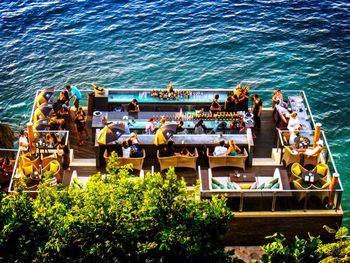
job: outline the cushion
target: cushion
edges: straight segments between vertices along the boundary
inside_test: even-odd
[[[278,168],[275,168],[274,175],[273,173],[273,178],[280,178],[280,172]]]
[[[240,187],[242,189],[250,189],[252,185],[251,183],[247,184],[241,184]]]
[[[330,188],[329,187],[331,183],[332,182],[328,182],[326,183],[321,187],[324,189]]]
[[[280,185],[279,186],[279,182],[275,183],[271,188],[272,189],[279,189]]]
[[[232,182],[227,182],[227,189],[232,189],[232,190],[236,189]]]
[[[257,189],[257,182],[254,182],[250,188],[251,189]]]
[[[274,184],[270,182],[269,183],[265,183],[263,190],[264,189],[271,189]]]
[[[213,183],[210,185],[212,185],[212,189],[220,189],[220,188],[217,184]]]
[[[212,179],[212,183],[217,185],[220,189],[226,189],[226,186],[217,180],[213,178]]]
[[[31,165],[27,165],[23,166],[23,171],[24,175],[31,175],[33,172],[33,165],[29,164]]]
[[[263,183],[260,185],[255,189],[264,189],[265,185],[265,183]]]
[[[219,189],[226,189],[226,186],[225,185],[220,183],[218,186],[221,188]]]
[[[215,185],[220,185],[221,184],[217,179],[213,178],[212,179],[212,183],[217,184]]]
[[[76,184],[80,184],[79,180],[77,180],[79,179],[75,177],[74,179],[73,177],[73,182]]]
[[[59,163],[54,162],[50,162],[50,172],[56,173],[58,171],[59,167]]]
[[[292,172],[296,175],[300,175],[302,173],[301,169],[299,165],[295,165],[292,170]]]
[[[264,189],[271,189],[277,182],[278,184],[278,178],[276,178],[271,181],[267,183],[265,183]]]
[[[276,178],[269,182],[270,183],[274,184],[273,185],[277,183],[278,183],[279,178]]]
[[[327,167],[321,165],[317,165],[316,168],[316,173],[321,175],[324,176],[327,174]]]

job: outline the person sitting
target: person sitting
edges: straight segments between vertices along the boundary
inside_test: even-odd
[[[194,129],[194,133],[197,134],[205,134],[205,131],[207,128],[204,123],[202,119],[201,119],[195,124]]]
[[[161,116],[159,122],[160,122],[159,127],[163,126],[166,122],[166,117],[162,116]]]
[[[300,122],[298,118],[297,117],[297,113],[293,112],[290,116],[287,127],[290,132],[293,132],[295,130],[299,130],[301,126],[300,127]]]
[[[227,125],[228,124],[224,121],[223,121],[217,125],[210,133],[213,134],[214,132],[214,134],[219,132],[221,133],[226,129]]]
[[[241,150],[235,143],[233,139],[230,139],[229,142],[229,146],[226,152],[227,155],[230,156],[234,156],[238,154],[240,151],[241,153]]]
[[[123,158],[129,158],[130,156],[131,149],[129,145],[128,141],[124,140],[122,143],[122,146]]]
[[[235,119],[231,121],[230,124],[230,130],[232,134],[233,131],[240,130],[241,124],[241,120],[239,119]]]
[[[213,156],[225,156],[227,152],[227,148],[225,146],[225,142],[226,141],[222,140],[219,142],[219,146],[216,146],[213,153]]]
[[[139,106],[137,101],[138,100],[134,99],[129,103],[128,108],[128,112],[131,113],[136,113],[140,112]]]
[[[168,157],[176,155],[176,151],[174,145],[174,141],[170,140],[169,140],[166,145],[162,148],[162,151],[161,156],[164,157]]]
[[[141,142],[136,133],[134,132],[132,132],[129,137],[128,140],[130,139],[131,140],[133,144],[141,144]]]
[[[57,141],[58,142],[56,137],[55,134],[47,133],[45,140],[46,138],[46,145],[49,147],[55,147],[57,145]]]
[[[304,148],[298,149],[296,149],[296,151],[303,154],[307,156],[311,156],[321,153],[323,149],[323,140],[318,140],[316,143],[316,147],[312,148],[302,149]]]
[[[187,148],[183,148],[182,150],[181,148],[180,155],[183,156],[191,157],[195,156],[195,154],[190,152]]]
[[[183,124],[184,124],[182,120],[180,120],[177,125],[176,129],[176,133],[179,134],[185,134],[187,133],[187,129],[185,129],[183,128]]]
[[[13,166],[10,161],[8,157],[6,158],[5,159],[2,165],[2,168],[5,173],[12,173],[13,171]]]
[[[146,134],[154,134],[154,133],[156,129],[155,125],[154,118],[149,118],[147,121],[145,129]]]
[[[221,109],[222,111],[221,106],[218,101],[219,100],[219,96],[220,95],[216,94],[212,103],[210,107],[210,110],[212,114],[215,114],[221,111]]]
[[[130,139],[129,138],[128,142],[130,149],[130,157],[133,158],[138,158],[143,156],[143,154],[141,146],[139,142],[138,138]]]
[[[294,131],[290,133],[289,141],[289,145],[293,145],[297,148],[300,148],[300,143],[299,130],[295,129]]]
[[[248,129],[246,126],[244,121],[242,119],[240,123],[240,128],[239,133],[243,134],[247,133],[247,129]]]

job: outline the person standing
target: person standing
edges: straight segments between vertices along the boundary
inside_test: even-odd
[[[19,138],[19,145],[20,151],[22,151],[27,152],[29,149],[29,144],[26,132],[23,130],[21,130]]]
[[[262,101],[257,94],[256,94],[252,96],[253,105],[251,109],[254,117],[255,127],[259,129],[261,128],[261,116],[263,104]]]
[[[228,96],[225,102],[224,107],[225,112],[229,112],[231,113],[235,112],[235,102],[233,98],[233,96]]]
[[[154,121],[154,118],[149,118],[147,121],[145,129],[146,134],[154,134],[154,133],[156,129]]]
[[[218,99],[219,101],[219,96],[220,95],[216,94],[213,101],[212,102],[211,107],[210,105],[210,110],[212,114],[215,114],[221,111],[222,110],[221,105],[220,106]]]
[[[84,144],[84,140],[83,135],[85,128],[86,122],[84,117],[80,111],[77,111],[76,116],[74,121],[76,126],[76,130],[77,144],[80,146]]]
[[[137,101],[138,100],[134,99],[129,103],[128,108],[128,112],[131,113],[136,113],[140,112],[139,106]]]
[[[238,99],[238,111],[243,111],[247,112],[248,110],[248,104],[249,96],[246,90],[244,90],[239,94]]]
[[[62,184],[65,186],[69,186],[70,178],[69,179],[70,161],[70,151],[67,145],[64,145],[63,148],[62,163],[63,175]]]
[[[74,96],[74,100],[73,104],[75,107],[77,111],[79,107],[79,105],[80,99],[82,98],[82,94],[81,93],[77,87],[72,85],[66,85],[65,87],[67,91],[71,93],[71,96],[70,94],[69,99],[73,98]]]

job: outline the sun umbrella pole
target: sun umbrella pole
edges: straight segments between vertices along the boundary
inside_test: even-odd
[[[28,137],[28,141],[30,149],[30,152],[34,152],[35,150],[34,139],[34,135],[33,124],[34,123],[30,122],[28,123],[27,124],[27,129]]]

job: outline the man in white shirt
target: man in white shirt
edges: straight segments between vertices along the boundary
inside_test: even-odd
[[[28,151],[29,145],[28,139],[25,131],[23,129],[20,133],[19,140],[19,147],[21,151]]]
[[[219,143],[220,145],[215,147],[213,154],[213,156],[225,156],[227,151],[227,148],[223,145],[225,145],[225,141],[223,140],[222,139]]]
[[[299,130],[300,128],[300,122],[298,118],[297,117],[297,113],[293,112],[290,116],[290,118],[288,122],[288,126],[287,127],[290,132],[293,132],[295,130]]]

